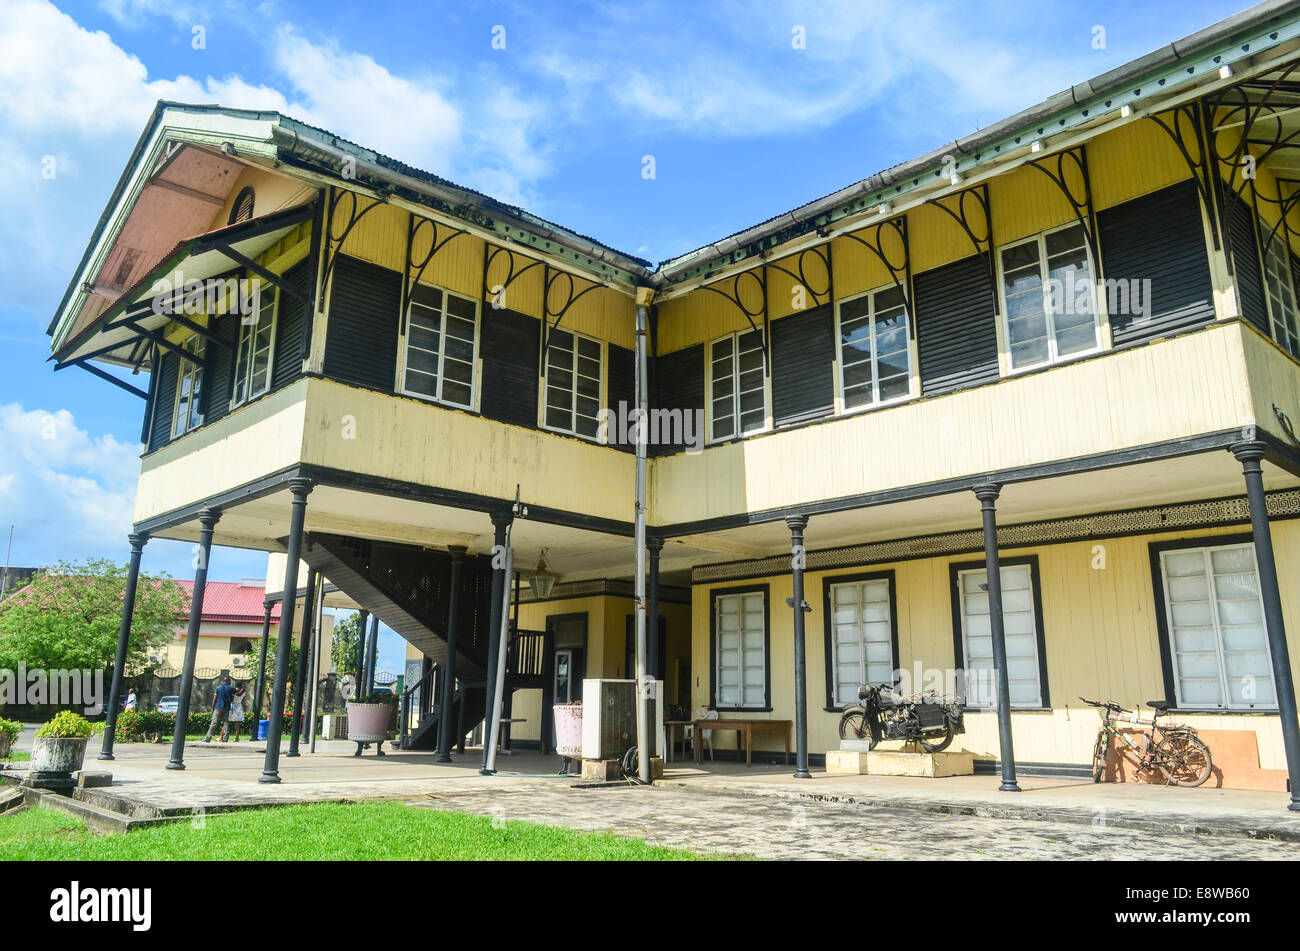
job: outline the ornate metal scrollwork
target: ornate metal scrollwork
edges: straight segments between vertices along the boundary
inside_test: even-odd
[[[988,184],[982,183],[949,195],[927,200],[926,204],[938,208],[952,217],[969,239],[976,254],[985,254],[988,265],[993,311],[995,316],[1000,312],[1000,301],[997,289],[997,281],[992,220]]]
[[[601,283],[574,276],[571,272],[552,269],[548,264],[544,264],[543,299],[543,339],[541,351],[542,367],[546,366],[546,359],[551,335],[559,326],[563,318],[577,301],[591,292],[604,287]],[[556,288],[560,288],[564,295],[562,303],[554,307],[552,302]],[[577,282],[587,285],[579,289]]]
[[[328,287],[334,266],[345,242],[352,231],[364,216],[376,207],[386,204],[382,199],[376,198],[363,208],[359,208],[358,194],[348,189],[332,188],[329,196],[325,226],[325,254],[326,260],[321,287]],[[340,208],[347,201],[347,214],[341,231],[337,230]]]
[[[1096,237],[1096,221],[1092,203],[1091,185],[1085,148],[1081,145],[1054,154],[1043,159],[1031,159],[1025,164],[1042,172],[1056,185],[1068,202],[1077,221],[1083,229],[1093,265],[1100,278],[1101,266]]]
[[[702,284],[697,286],[696,290],[707,290],[724,298],[739,310],[753,331],[760,333],[763,343],[765,374],[770,375],[771,362],[769,349],[770,345],[770,336],[768,331],[767,275],[767,263],[757,267],[744,271],[717,283],[730,285],[726,290],[713,285]],[[758,305],[755,310],[746,305],[742,284],[747,278],[758,291]],[[761,326],[755,323],[756,318],[761,319]]]
[[[840,236],[847,238],[868,249],[881,263],[889,273],[893,283],[903,296],[908,315],[914,314],[908,229],[906,215],[900,215],[853,232],[847,232]],[[908,319],[909,336],[915,337],[915,319]],[[870,239],[863,236],[870,233]]]
[[[791,270],[780,263],[774,262],[767,264],[767,267],[787,275],[795,285],[804,289],[811,299],[813,308],[831,302],[833,293],[833,277],[831,253],[831,243],[827,243],[804,249],[795,256],[795,269]],[[817,290],[813,281],[809,279],[809,264],[810,258],[818,264],[824,273],[824,290]],[[789,260],[788,256],[780,260]]]
[[[1215,250],[1222,249],[1222,238],[1218,222],[1218,202],[1215,188],[1213,163],[1206,133],[1207,124],[1202,101],[1183,104],[1172,109],[1148,117],[1171,138],[1190,170],[1199,195],[1202,207],[1206,209]]]

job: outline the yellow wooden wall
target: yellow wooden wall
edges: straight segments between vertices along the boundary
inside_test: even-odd
[[[1002,550],[1002,557],[1038,556],[1050,711],[1013,713],[1013,742],[1018,761],[1088,763],[1098,724],[1097,713],[1078,702],[1078,696],[1112,699],[1128,707],[1164,696],[1148,544],[1154,541],[1242,533],[1244,526]],[[929,668],[950,668],[955,663],[949,565],[982,560],[980,553],[870,566],[870,571],[894,570],[900,666],[910,670],[917,660]],[[838,713],[826,712],[824,616],[822,593],[823,578],[860,573],[861,568],[805,573],[805,596],[812,609],[806,620],[810,752],[819,753],[838,747]],[[789,574],[731,583],[730,587],[769,583],[771,712],[744,716],[794,720],[793,621],[784,600],[793,593]],[[1300,572],[1300,521],[1275,521],[1272,527],[1294,675],[1300,677],[1300,591],[1285,581]],[[1224,713],[1178,717],[1200,728],[1257,730],[1263,769],[1284,768],[1278,716]],[[693,591],[692,656],[697,678],[693,706],[707,706],[712,659],[709,653],[710,593],[728,585],[696,585]],[[972,750],[980,758],[996,758],[998,747],[996,714],[967,713],[966,732],[952,748]],[[755,739],[757,748],[783,749],[774,734]],[[1094,569],[1094,544],[1104,546],[1105,570]],[[725,748],[734,742],[722,732],[713,741]]]

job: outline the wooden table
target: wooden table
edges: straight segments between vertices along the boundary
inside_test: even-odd
[[[746,766],[752,766],[752,736],[755,731],[769,731],[785,729],[785,761],[788,766],[791,742],[792,720],[760,719],[751,720],[737,719],[698,719],[693,722],[695,737],[695,757],[697,764],[703,764],[702,751],[703,753],[702,730],[733,730],[740,734],[744,734],[746,750]]]

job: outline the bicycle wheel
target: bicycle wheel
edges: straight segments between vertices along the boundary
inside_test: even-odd
[[[1189,787],[1199,786],[1207,780],[1212,770],[1212,758],[1209,748],[1202,740],[1190,733],[1167,733],[1156,747],[1157,764],[1169,783]]]
[[[1092,774],[1094,783],[1100,783],[1104,775],[1109,746],[1109,736],[1104,732],[1099,732],[1095,744],[1092,765]]]
[[[860,710],[849,710],[842,715],[839,725],[839,737],[843,740],[862,740],[870,737],[870,732],[866,722],[865,713]]]
[[[923,749],[931,753],[937,753],[942,751],[950,745],[954,737],[952,722],[945,717],[944,724],[944,732],[940,735],[927,736],[923,735],[919,737],[919,742]]]

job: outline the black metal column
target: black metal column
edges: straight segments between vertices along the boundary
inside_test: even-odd
[[[362,691],[365,662],[367,630],[369,624],[370,612],[364,609],[359,609],[357,617],[357,624],[358,640],[356,652],[356,660],[354,690],[354,699],[359,699],[363,696]]]
[[[296,601],[296,592],[307,496],[313,490],[310,479],[296,478],[289,481],[288,487],[292,493],[290,528],[286,548],[286,572],[282,590],[281,615],[277,647],[277,656],[268,728],[267,745],[263,772],[258,780],[264,783],[279,783],[278,765],[285,701],[286,676],[292,654],[292,635]]]
[[[807,705],[806,682],[805,615],[809,609],[803,598],[804,544],[803,533],[808,523],[807,516],[790,516],[785,519],[791,533],[793,595],[790,602],[793,612],[794,644],[796,764],[795,778],[812,778],[808,766]]]
[[[647,628],[648,672],[653,679],[663,679],[667,673],[659,668],[659,660],[662,648],[660,643],[659,604],[659,577],[660,557],[664,544],[664,539],[647,533],[646,544],[648,559],[647,604],[648,630]],[[660,696],[659,701],[662,709],[664,698]]]
[[[184,770],[183,753],[190,709],[195,667],[209,559],[214,527],[221,515],[218,510],[205,508],[198,513],[200,528],[199,554],[194,579],[182,674],[171,754],[167,770]]]
[[[509,509],[492,513],[491,520],[494,527],[494,545],[492,555],[494,568],[492,578],[487,668],[486,709],[487,714],[484,725],[483,765],[480,769],[481,775],[493,775],[494,771],[488,769],[493,720],[497,715],[495,708],[496,673],[499,664],[500,636],[506,586],[505,569],[505,549],[507,530],[513,519],[513,514]]]
[[[121,695],[125,664],[127,656],[143,547],[147,543],[149,536],[143,533],[133,533],[128,536],[131,549],[120,622],[118,640],[115,656],[107,708],[102,750],[98,758],[102,760],[114,760],[113,749],[117,721],[121,703]]]
[[[265,681],[271,617],[275,602],[269,599],[264,601],[264,615],[258,674],[256,682],[256,690],[254,699],[252,725],[252,738],[256,740],[256,732],[260,723],[265,685]],[[268,736],[270,725],[268,722]]]
[[[377,615],[372,614],[370,620],[370,631],[368,645],[368,654],[366,680],[366,695],[374,691],[377,668],[379,630],[379,619]]]
[[[1291,666],[1284,625],[1280,593],[1260,461],[1264,457],[1266,447],[1261,442],[1246,442],[1232,446],[1233,454],[1242,464],[1251,518],[1253,540],[1259,575],[1259,586],[1263,607],[1289,779],[1290,794],[1289,811],[1300,811],[1300,732],[1297,721],[1297,710]]]
[[[299,745],[300,737],[304,730],[304,718],[309,715],[305,708],[305,688],[310,661],[313,617],[314,594],[317,577],[317,571],[309,565],[306,582],[306,593],[304,601],[304,615],[299,646],[297,671],[295,680],[294,713],[291,723],[289,748],[285,755],[290,758],[299,756]],[[286,597],[296,597],[296,592],[286,592]]]
[[[1011,725],[1009,674],[1007,666],[1004,624],[1000,582],[1000,566],[997,543],[996,510],[995,504],[1000,494],[1000,486],[996,484],[983,484],[972,487],[977,499],[981,502],[993,661],[997,680],[997,709],[999,733],[999,755],[1001,763],[1002,779],[999,789],[1003,791],[1020,791],[1016,776]]]
[[[466,548],[462,546],[450,546],[448,550],[451,556],[450,578],[448,592],[447,646],[447,675],[440,708],[438,754],[435,762],[446,763],[451,762],[452,732],[451,712],[452,696],[455,690],[456,670],[456,643],[462,562]]]

